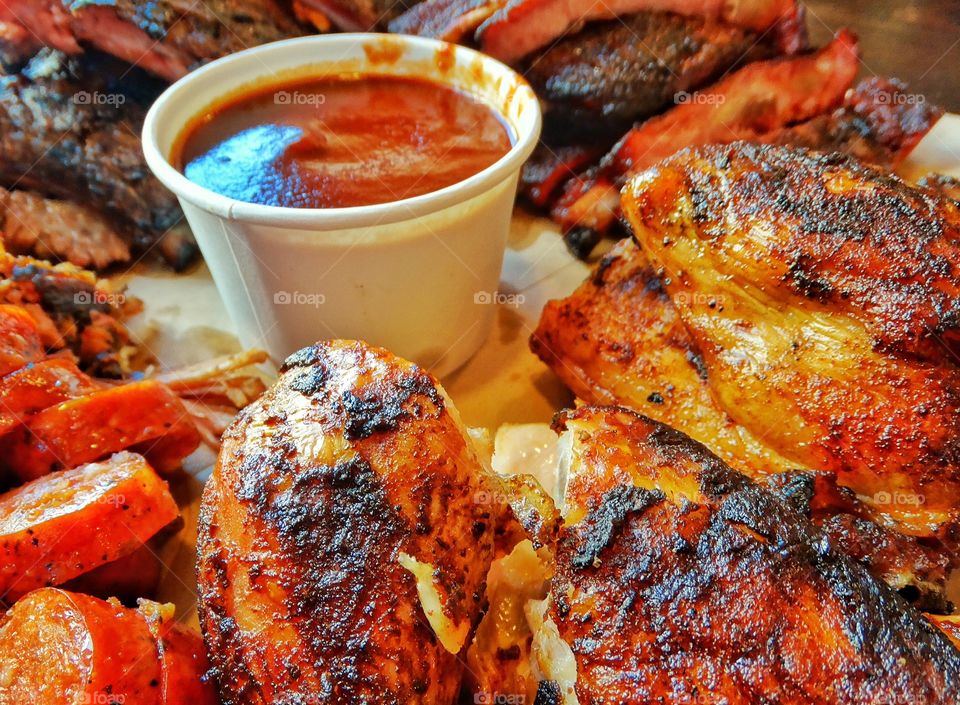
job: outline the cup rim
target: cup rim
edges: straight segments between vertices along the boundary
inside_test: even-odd
[[[157,178],[179,198],[225,219],[269,226],[338,229],[395,223],[440,211],[480,195],[517,172],[535,148],[540,136],[542,117],[539,102],[533,90],[522,76],[506,65],[476,50],[430,38],[407,35],[375,33],[340,33],[292,38],[250,48],[216,60],[188,74],[167,88],[151,106],[145,118],[141,136],[146,162]],[[194,183],[172,165],[157,143],[160,126],[176,97],[193,88],[213,72],[222,71],[225,66],[263,57],[292,45],[304,45],[304,57],[310,57],[309,46],[319,44],[330,45],[374,42],[386,40],[425,50],[454,52],[457,62],[480,61],[485,73],[510,77],[518,87],[516,95],[524,101],[523,111],[530,111],[531,119],[521,119],[516,127],[501,110],[485,101],[517,133],[511,149],[493,164],[463,180],[432,192],[396,201],[370,205],[333,208],[296,208],[249,203],[228,197]],[[230,93],[226,91],[211,96],[208,106]],[[304,58],[304,67],[324,63]],[[381,75],[390,75],[390,68],[385,68]],[[188,123],[183,119],[180,129]]]

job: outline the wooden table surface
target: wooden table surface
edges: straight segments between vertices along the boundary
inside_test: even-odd
[[[913,90],[951,111],[960,113],[960,0],[807,0],[807,22],[814,44],[821,45],[839,28],[846,26],[852,29],[861,39],[863,75],[893,76],[905,80]]]

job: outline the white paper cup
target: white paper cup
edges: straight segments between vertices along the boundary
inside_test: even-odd
[[[149,111],[142,133],[147,163],[160,180],[176,194],[244,346],[265,347],[276,361],[321,338],[358,338],[387,348],[442,375],[462,365],[484,341],[494,323],[500,273],[520,168],[537,143],[541,122],[540,108],[531,87],[510,68],[473,50],[429,39],[399,35],[341,34],[293,39],[262,46],[222,58],[186,76],[165,91]],[[465,180],[435,192],[395,202],[361,207],[318,209],[285,208],[245,203],[220,195],[190,181],[169,162],[177,139],[189,121],[245,87],[282,83],[285,77],[336,75],[346,72],[422,77],[465,91],[492,107],[510,127],[515,138],[513,148],[492,166]]]

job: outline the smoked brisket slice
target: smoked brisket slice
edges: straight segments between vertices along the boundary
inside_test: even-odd
[[[135,252],[150,250],[172,228],[178,243],[172,248],[161,246],[166,258],[176,267],[185,266],[195,253],[195,245],[176,227],[183,217],[176,199],[152,174],[145,163],[139,137],[147,101],[161,86],[151,86],[143,75],[128,75],[122,82],[105,79],[110,75],[121,75],[108,57],[89,55],[68,59],[57,52],[43,52],[20,73],[0,77],[0,186],[10,190],[29,190],[46,197],[79,203],[97,212],[130,242]]]

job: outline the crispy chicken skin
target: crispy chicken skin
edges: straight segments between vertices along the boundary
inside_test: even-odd
[[[926,619],[858,565],[832,550],[828,542],[790,505],[733,470],[699,444],[675,430],[621,408],[584,407],[560,414],[554,425],[570,439],[564,519],[556,551],[556,572],[535,644],[548,645],[537,662],[561,703],[661,703],[835,705],[899,702],[923,705],[955,703],[960,697],[960,652]]]
[[[794,148],[740,144],[687,149],[636,177],[625,190],[623,206],[638,242],[659,272],[679,318],[703,359],[710,390],[726,413],[776,452],[801,466],[828,471],[915,534],[934,534],[955,519],[960,497],[960,372],[954,360],[960,343],[960,207],[931,189],[910,186],[898,178],[839,154],[826,155]]]
[[[198,545],[198,572],[201,622],[224,704],[257,703],[452,703],[459,690],[466,642],[481,615],[484,580],[492,559],[494,526],[500,515],[499,504],[478,499],[498,496],[442,387],[427,373],[381,349],[357,342],[333,341],[306,348],[288,359],[274,388],[242,412],[225,435],[218,462],[203,496]]]

